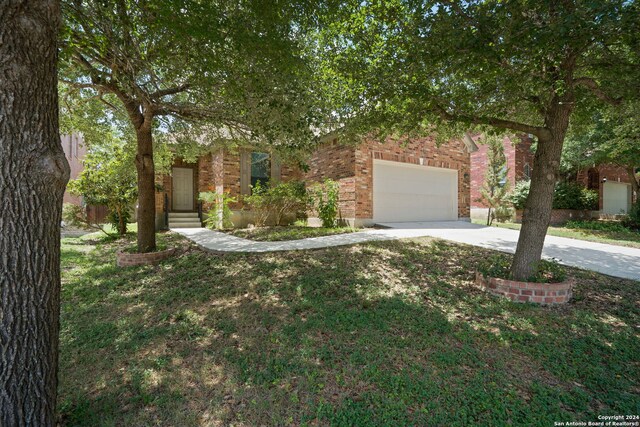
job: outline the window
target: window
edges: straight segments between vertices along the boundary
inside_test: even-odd
[[[251,154],[251,175],[250,184],[253,188],[259,181],[262,186],[267,185],[267,184],[271,176],[271,163],[269,153],[253,152]]]
[[[507,169],[506,165],[501,168],[500,173],[503,177],[499,182],[500,187],[504,187],[506,185],[508,177],[507,176]]]
[[[525,180],[530,180],[531,178],[531,168],[529,164],[527,163],[525,163],[523,170]]]

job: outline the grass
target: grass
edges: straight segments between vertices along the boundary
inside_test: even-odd
[[[475,267],[492,251],[427,239],[382,242],[310,251],[263,254],[211,254],[200,251],[170,232],[160,239],[183,250],[181,256],[155,266],[115,268],[114,251],[124,243],[93,241],[86,238],[62,240],[63,268],[59,405],[61,424],[85,426],[208,425],[352,425],[356,426],[448,425],[553,425],[554,421],[596,420],[598,415],[637,414],[640,409],[640,283],[571,269],[578,280],[573,303],[560,308],[513,303],[487,294],[471,286]]]
[[[570,228],[559,226],[549,226],[547,235],[570,238],[581,240],[589,241],[636,248],[640,248],[640,233],[630,230],[597,230],[586,228]],[[500,223],[494,222],[491,226],[520,230],[522,224],[516,223]],[[472,222],[476,224],[486,225],[486,221],[473,219]]]
[[[343,227],[331,228],[319,227],[297,226],[292,226],[266,227],[261,227],[249,229],[235,229],[228,232],[234,236],[257,241],[276,241],[297,240],[306,238],[317,237],[356,232],[361,230],[350,227]]]

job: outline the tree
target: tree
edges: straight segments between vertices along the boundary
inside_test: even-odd
[[[57,84],[56,80],[57,38],[60,20],[58,3],[54,1],[35,0],[27,2],[9,0],[0,2],[0,143],[0,309],[0,426],[30,425],[55,426],[60,297],[60,224],[63,193],[69,174],[69,168],[62,149],[58,132]]]
[[[103,101],[108,108],[124,111],[134,131],[137,143],[136,166],[138,177],[138,250],[143,253],[155,249],[155,206],[153,141],[154,133],[178,129],[182,131],[203,128],[192,123],[206,120],[209,124],[204,135],[210,140],[239,138],[282,142],[309,131],[305,85],[300,83],[309,69],[297,54],[302,28],[294,19],[300,8],[286,3],[275,6],[269,2],[242,1],[217,3],[192,0],[180,1],[121,0],[111,2],[63,0],[64,32],[64,58],[61,81],[79,91],[79,96],[93,96]],[[115,104],[108,95],[117,99]]]
[[[133,151],[119,140],[111,140],[91,147],[84,161],[84,167],[77,179],[70,182],[68,188],[73,193],[83,196],[86,204],[91,205],[106,205],[114,225],[120,237],[126,234],[129,220],[129,212],[137,197],[136,174],[132,168],[133,162]]]
[[[636,101],[619,106],[614,106],[604,109],[600,109],[590,114],[591,120],[585,120],[581,126],[576,126],[568,137],[566,145],[562,158],[562,166],[564,170],[573,172],[599,164],[611,163],[625,168],[633,187],[633,191],[638,193],[640,183],[640,179],[637,172],[640,167],[640,102]]]
[[[485,174],[485,180],[481,192],[481,201],[485,202],[488,206],[487,225],[491,225],[493,219],[492,214],[492,210],[498,210],[504,205],[509,191],[509,187],[507,177],[508,174],[507,161],[504,151],[503,139],[490,136],[487,142],[488,146],[487,157],[487,168]]]
[[[327,87],[340,87],[334,98],[346,105],[338,110],[353,128],[382,128],[398,132],[438,132],[441,137],[472,128],[478,131],[490,129],[506,130],[531,134],[537,138],[530,193],[524,210],[523,224],[511,270],[512,277],[523,280],[532,275],[539,261],[550,218],[554,186],[558,173],[563,144],[572,115],[581,108],[585,100],[596,99],[606,104],[616,105],[638,97],[638,31],[640,16],[637,3],[620,0],[600,2],[518,0],[506,2],[497,0],[449,1],[396,0],[387,2],[374,2],[353,0],[342,6],[341,19],[328,25],[319,40],[325,48],[318,51],[326,58],[326,81],[341,81],[343,85],[332,83]]]

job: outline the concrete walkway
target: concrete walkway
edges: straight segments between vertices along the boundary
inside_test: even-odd
[[[290,241],[270,242],[257,242],[202,228],[186,229],[172,229],[208,250],[222,252],[264,252],[315,249],[336,246],[348,245],[366,242],[421,237],[434,237],[510,253],[515,252],[519,231],[515,230],[477,225],[461,221],[436,222],[386,223],[382,225],[390,228]],[[543,256],[556,259],[563,264],[594,271],[617,277],[640,280],[640,249],[631,248],[552,236],[546,236]]]

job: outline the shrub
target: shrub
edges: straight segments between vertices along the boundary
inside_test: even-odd
[[[252,188],[252,194],[244,197],[244,201],[254,213],[254,221],[256,226],[264,226],[271,218],[276,225],[282,225],[287,214],[294,214],[295,218],[302,216],[306,211],[309,202],[304,183],[297,181],[290,181],[288,182],[282,182],[274,186],[268,184],[264,185],[258,182]]]
[[[509,197],[510,202],[513,204],[514,208],[520,210],[524,209],[525,204],[529,193],[530,185],[530,181],[529,180],[525,181],[517,181]]]
[[[338,226],[339,200],[339,184],[331,179],[326,179],[323,184],[314,186],[313,195],[314,203],[319,217],[322,222],[322,226],[326,228],[334,228]]]
[[[627,215],[622,219],[623,223],[627,228],[635,230],[640,230],[640,201],[637,200],[632,206]]]
[[[610,221],[579,221],[576,220],[572,221],[568,221],[565,225],[566,228],[574,229],[591,230],[599,231],[620,232],[624,233],[629,231],[624,225],[618,222]]]
[[[527,279],[528,282],[545,283],[556,283],[565,281],[567,277],[565,268],[554,259],[548,261],[544,260],[539,261],[535,270],[535,274]],[[511,280],[510,271],[511,262],[507,256],[501,255],[492,255],[479,264],[478,269],[485,277],[491,277]]]
[[[553,209],[593,210],[597,210],[599,201],[597,191],[587,189],[576,183],[566,182],[561,182],[556,184],[554,191]],[[525,204],[530,188],[530,181],[518,181],[515,186],[509,197],[510,202],[513,204],[514,208],[519,210],[524,209]]]
[[[220,193],[211,191],[209,192],[201,192],[199,195],[199,199],[204,203],[205,217],[203,221],[206,227],[212,229],[223,229],[232,228],[234,225],[231,219],[232,213],[229,204],[237,202],[236,198],[230,196],[228,192],[224,192]]]

